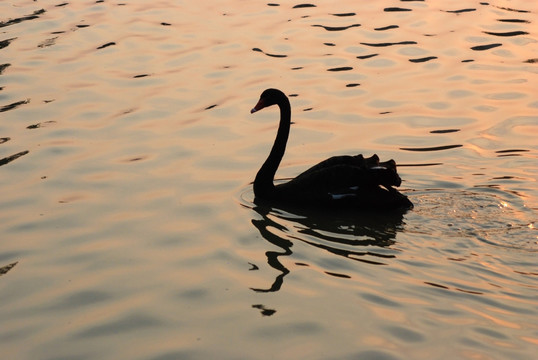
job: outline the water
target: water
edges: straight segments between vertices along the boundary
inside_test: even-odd
[[[275,3],[260,2],[102,1],[80,2],[17,1],[0,3],[0,304],[0,348],[5,359],[391,359],[532,359],[538,349],[537,213],[538,207],[538,129],[536,17],[538,6],[528,1],[473,2],[418,1]],[[294,125],[278,178],[292,177],[310,165],[335,154],[377,153],[383,159],[397,159],[403,190],[416,207],[403,215],[337,214],[254,206],[250,181],[267,155],[276,132],[277,110],[248,113],[266,87],[278,87],[290,95]]]

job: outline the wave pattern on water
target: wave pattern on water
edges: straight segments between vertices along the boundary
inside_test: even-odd
[[[513,0],[509,3],[420,1],[269,3],[237,1],[189,2],[132,0],[118,3],[99,0],[88,2],[0,2],[0,282],[1,356],[11,359],[210,359],[214,358],[383,359],[490,359],[523,359],[535,357],[538,329],[536,252],[538,203],[536,67],[535,2]],[[255,204],[250,183],[270,149],[279,113],[272,108],[252,119],[248,114],[263,88],[278,87],[289,93],[293,111],[292,133],[277,178],[289,178],[318,160],[342,153],[376,153],[397,160],[403,191],[416,206],[405,214],[330,213]]]

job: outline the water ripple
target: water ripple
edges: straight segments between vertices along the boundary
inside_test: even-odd
[[[405,12],[412,11],[412,9],[396,7],[387,7],[389,8],[384,8],[384,11],[387,12]]]
[[[348,71],[353,70],[353,67],[338,67],[336,68],[330,68],[326,70],[328,71],[337,72],[344,71]]]
[[[458,14],[468,12],[472,12],[477,10],[474,8],[464,8],[466,9],[452,10],[446,10],[447,13],[454,13]]]
[[[316,25],[312,25],[312,27],[321,27],[328,31],[343,31],[352,28],[361,26],[361,24],[353,24],[348,26],[344,26],[336,27],[330,26],[318,25],[314,24]]]
[[[357,14],[353,12],[349,12],[351,13],[337,13],[331,14],[331,15],[339,17],[347,17],[354,16]]]
[[[0,112],[3,112],[15,109],[23,105],[30,103],[30,99],[25,99],[27,100],[23,100],[19,101],[6,105],[0,107]]]
[[[8,68],[8,67],[12,65],[8,63],[4,63],[6,64],[0,64],[0,76],[4,71],[4,70]]]
[[[262,50],[258,48],[252,48],[252,51],[259,52],[260,52],[267,56],[272,57],[279,58],[283,58],[287,57],[287,55],[281,54],[275,54],[267,53]]]
[[[478,51],[482,51],[487,50],[501,46],[503,45],[500,43],[492,43],[494,44],[480,45],[471,47],[472,50]]]
[[[532,239],[535,235],[534,222],[532,211],[524,206],[521,195],[504,191],[496,186],[477,185],[471,190],[465,190],[441,191],[433,189],[418,193],[411,197],[415,204],[415,209],[410,216],[426,216],[441,219],[445,219],[443,229],[434,229],[423,223],[428,229],[420,230],[416,228],[405,228],[412,233],[416,231],[433,231],[432,235],[442,232],[444,237],[462,237],[469,238],[482,243],[497,247],[510,248],[523,251],[534,252],[538,251],[538,243]],[[448,284],[443,286],[449,288]]]
[[[458,144],[456,145],[448,145],[432,147],[414,148],[400,148],[401,150],[410,151],[438,151],[451,149],[461,147],[464,145]]]
[[[0,267],[0,276],[5,275],[7,273],[14,267],[19,263],[17,262],[13,262],[13,263],[6,265]]]
[[[397,25],[391,25],[387,26],[378,28],[374,28],[375,31],[385,31],[387,30],[399,28],[399,26]]]
[[[519,31],[501,32],[494,32],[484,31],[485,34],[502,37],[509,37],[523,35],[529,34],[528,32],[524,31]]]
[[[96,48],[98,50],[103,49],[107,47],[116,45],[116,43],[114,42],[109,42],[107,43],[106,43]]]
[[[1,158],[0,159],[0,166],[6,165],[7,164],[29,153],[29,151],[27,150],[25,150],[7,157]]]
[[[306,4],[300,4],[293,6],[294,10],[296,8],[305,8],[316,7],[316,5],[312,4],[304,3]]]
[[[524,13],[531,13],[529,12],[531,11],[518,9],[505,7],[500,6],[495,6],[499,9],[513,12]]]
[[[8,47],[13,41],[17,39],[18,38],[10,38],[8,39],[7,39],[0,41],[0,49],[2,49]]]
[[[518,23],[530,23],[530,21],[521,19],[497,19],[497,21],[501,22]]]
[[[357,56],[358,59],[367,59],[380,55],[378,54],[367,54],[369,55]]]
[[[417,44],[417,42],[413,41],[401,41],[399,42],[394,42],[374,43],[367,43],[361,42],[362,45],[374,47],[385,47],[399,45],[410,45]]]
[[[39,18],[39,15],[41,15],[45,13],[45,9],[35,10],[32,14],[8,20],[4,22],[0,22],[0,28],[8,26],[15,24],[21,23],[21,22],[35,19]]]
[[[420,58],[414,59],[409,59],[410,62],[418,63],[425,62],[439,58],[435,56],[429,56],[427,57]]]

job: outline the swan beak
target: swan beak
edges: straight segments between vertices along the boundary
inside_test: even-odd
[[[265,107],[265,103],[264,103],[263,99],[260,99],[257,104],[256,104],[254,108],[251,109],[251,114],[256,112],[264,108]]]

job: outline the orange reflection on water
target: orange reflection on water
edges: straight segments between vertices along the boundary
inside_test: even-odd
[[[499,326],[507,328],[516,329],[520,329],[521,327],[520,325],[514,322],[503,320],[490,314],[484,312],[472,307],[466,306],[468,305],[458,304],[457,307],[462,309],[470,313],[478,315],[483,318],[488,320]]]
[[[0,2],[1,25],[0,148],[0,269],[18,263],[1,277],[0,344],[5,358],[274,358],[431,358],[431,354],[472,358],[530,358],[538,341],[528,333],[535,328],[536,248],[535,221],[538,201],[535,21],[537,5],[531,1],[489,2],[447,1],[317,2],[299,8],[298,4],[233,1],[191,2],[134,0],[123,2]],[[274,108],[253,117],[249,112],[263,89],[276,86],[290,96],[294,122],[278,178],[290,177],[334,154],[378,154],[382,159],[395,158],[403,181],[402,189],[415,202],[415,210],[380,224],[360,214],[332,224],[325,216],[286,217],[276,208],[261,210],[252,203],[251,182],[272,146],[279,116]]]

